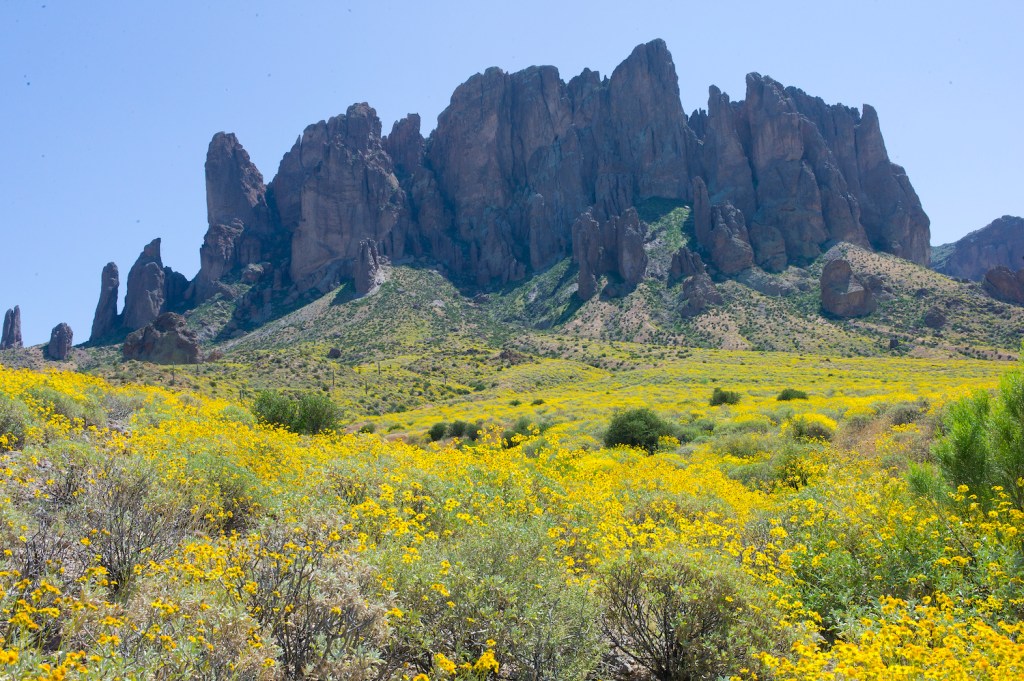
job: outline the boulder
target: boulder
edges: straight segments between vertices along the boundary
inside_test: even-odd
[[[49,359],[56,361],[66,361],[70,355],[73,345],[73,334],[72,330],[68,324],[62,322],[52,329],[50,339],[45,349],[45,356]]]
[[[19,349],[23,347],[21,328],[21,320],[20,307],[16,304],[12,309],[8,309],[5,314],[2,332],[0,335],[0,350],[7,349]]]
[[[678,310],[681,316],[686,317],[696,316],[712,305],[719,305],[723,303],[723,299],[708,274],[688,277],[682,282],[678,299]]]
[[[986,291],[993,297],[1006,302],[1018,305],[1024,305],[1024,268],[1013,271],[1004,266],[999,266],[989,270],[985,275],[983,285]]]
[[[875,298],[866,284],[853,273],[850,263],[843,259],[835,259],[828,262],[823,269],[820,280],[821,298],[821,305],[824,311],[834,316],[845,318],[860,317],[869,314],[875,310],[877,305]]]
[[[123,345],[122,354],[125,360],[138,360],[161,364],[198,364],[201,360],[198,336],[195,332],[187,328],[185,317],[175,313],[164,313],[155,318],[152,322],[128,335]]]
[[[923,315],[923,321],[926,326],[933,329],[941,329],[948,321],[945,313],[939,307],[932,307]]]
[[[113,262],[109,262],[104,267],[101,274],[101,288],[98,303],[94,315],[89,342],[96,343],[114,334],[122,326],[117,310],[119,290],[119,274],[117,265]]]

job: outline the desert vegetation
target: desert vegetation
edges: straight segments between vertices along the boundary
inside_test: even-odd
[[[277,392],[231,399],[68,373],[0,369],[0,676],[12,678],[115,678],[577,679],[707,679],[1018,678],[1024,668],[1024,554],[1019,451],[1023,380],[1012,365],[968,361],[850,360],[704,351],[697,353],[615,344],[586,350],[616,366],[557,382],[532,383],[541,368],[567,362],[532,352],[515,366],[503,366],[498,384],[434,407],[336,422],[328,429],[298,426],[301,400]],[[742,400],[711,407],[712,379],[725,375]],[[785,387],[815,385],[805,399],[778,400]]]

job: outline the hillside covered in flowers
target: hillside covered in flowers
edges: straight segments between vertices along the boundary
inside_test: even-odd
[[[235,401],[71,373],[0,369],[0,678],[67,679],[124,678],[444,680],[451,679],[1016,679],[1024,675],[1024,471],[997,453],[1021,444],[1022,380],[1012,365],[975,361],[849,359],[812,367],[796,355],[702,351],[658,368],[610,375],[581,373],[553,386],[505,375],[509,391],[353,421],[351,427],[306,436],[259,422],[249,398]],[[671,428],[650,450],[605,441],[611,418],[646,404]],[[719,385],[737,398],[710,404]]]

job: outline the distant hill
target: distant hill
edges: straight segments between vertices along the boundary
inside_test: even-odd
[[[1024,218],[1006,215],[999,218],[982,228],[972,232],[955,242],[938,246],[933,250],[932,265],[935,270],[950,276],[978,281],[982,280],[988,271],[998,267],[1005,267],[1014,271],[1024,268]]]

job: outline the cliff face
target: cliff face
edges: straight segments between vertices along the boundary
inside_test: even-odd
[[[956,242],[938,247],[935,269],[950,276],[978,281],[983,279],[990,270],[1001,267],[1014,271],[1024,268],[1024,218],[1012,216],[1002,216],[984,227],[968,234]]]
[[[836,241],[848,241],[928,264],[929,223],[903,169],[889,161],[875,111],[829,104],[755,73],[747,76],[745,98],[737,103],[712,86],[707,111],[683,113],[674,61],[662,40],[638,46],[607,78],[588,70],[566,82],[553,66],[540,66],[509,74],[495,67],[473,76],[457,88],[429,138],[423,138],[416,114],[396,122],[386,138],[376,112],[367,104],[353,104],[345,114],[306,127],[268,186],[234,135],[219,132],[211,141],[206,164],[209,230],[201,250],[202,268],[183,298],[191,306],[223,290],[222,282],[254,265],[275,275],[261,279],[257,289],[325,292],[342,280],[356,280],[358,293],[369,292],[385,274],[388,260],[426,258],[467,290],[489,289],[522,279],[572,255],[580,269],[581,298],[597,293],[597,277],[611,277],[605,295],[621,295],[645,276],[646,256],[642,256],[646,229],[632,209],[654,197],[694,204],[697,249],[713,276],[734,276],[756,265],[773,272],[812,261]],[[156,300],[125,312],[125,326],[137,329],[171,306]],[[156,267],[135,276],[153,275],[142,285],[148,292],[160,289]],[[107,303],[99,327],[110,325]]]

